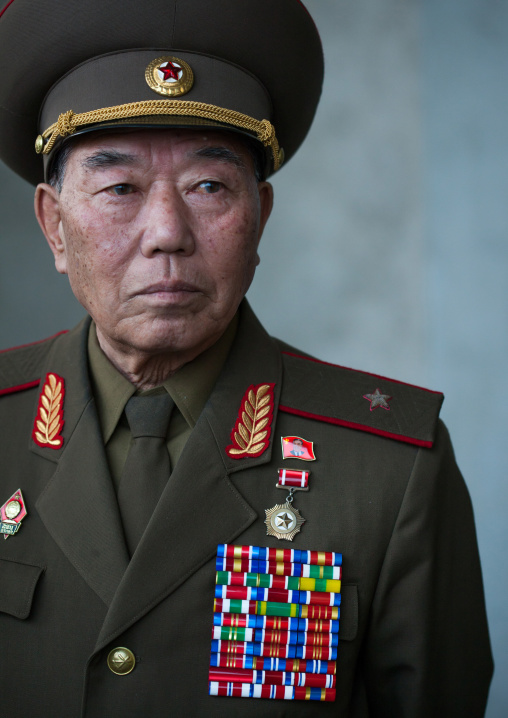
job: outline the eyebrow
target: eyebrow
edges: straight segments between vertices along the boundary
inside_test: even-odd
[[[97,169],[106,169],[112,167],[126,165],[133,165],[138,161],[135,156],[114,150],[101,150],[87,157],[82,161],[82,165],[84,168]]]
[[[203,147],[189,154],[202,158],[212,159],[231,164],[240,169],[246,169],[246,164],[240,155],[226,147],[216,146],[218,147]]]

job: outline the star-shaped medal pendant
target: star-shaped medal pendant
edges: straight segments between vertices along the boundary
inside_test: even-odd
[[[293,508],[290,502],[287,500],[285,504],[277,505],[270,509],[265,510],[266,516],[267,535],[275,536],[278,539],[292,541],[295,535],[301,530],[301,526],[305,521],[297,509]]]

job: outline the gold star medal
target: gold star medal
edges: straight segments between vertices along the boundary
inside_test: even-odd
[[[294,490],[295,489],[291,488],[285,504],[276,505],[270,509],[265,510],[266,516],[265,523],[267,527],[267,535],[275,536],[278,539],[292,541],[295,535],[301,530],[301,526],[305,521],[297,509],[292,506]]]

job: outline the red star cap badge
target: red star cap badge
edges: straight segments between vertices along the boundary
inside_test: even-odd
[[[170,79],[179,80],[179,72],[181,72],[181,69],[171,62],[169,61],[163,65],[159,66],[159,70],[164,74],[164,82]]]

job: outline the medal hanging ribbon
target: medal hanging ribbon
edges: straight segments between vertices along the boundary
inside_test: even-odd
[[[267,534],[275,537],[281,540],[287,540],[292,541],[294,537],[301,529],[301,527],[305,521],[297,509],[293,507],[294,491],[309,491],[309,480],[310,472],[308,471],[289,469],[278,469],[278,481],[275,488],[290,490],[284,504],[278,504],[270,509],[265,510],[266,516],[265,523],[267,527]]]
[[[277,488],[283,488],[287,487],[292,488],[295,490],[299,490],[308,491],[309,489],[308,485],[310,472],[306,471],[287,469],[279,469],[278,473],[279,479],[277,484]]]

